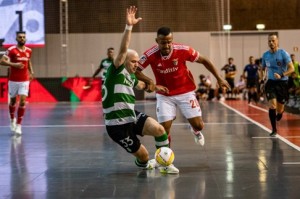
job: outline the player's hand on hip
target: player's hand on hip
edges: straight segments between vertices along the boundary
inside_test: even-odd
[[[132,26],[130,25],[134,25],[136,24],[141,20],[143,19],[139,17],[140,18],[136,18],[135,15],[137,11],[137,8],[135,6],[131,6],[128,8],[127,9],[126,24]]]

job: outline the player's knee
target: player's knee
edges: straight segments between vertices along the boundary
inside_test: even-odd
[[[200,131],[204,128],[204,124],[205,123],[201,122],[199,123],[194,126],[193,125],[193,129],[197,131]]]
[[[166,132],[164,128],[161,124],[157,124],[155,127],[156,136],[160,136],[164,134]]]

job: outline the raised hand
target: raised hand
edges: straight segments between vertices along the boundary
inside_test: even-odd
[[[127,8],[126,23],[128,25],[134,25],[136,24],[141,20],[143,19],[139,17],[140,18],[136,18],[135,15],[137,11],[137,8],[134,6],[129,6],[131,7]]]

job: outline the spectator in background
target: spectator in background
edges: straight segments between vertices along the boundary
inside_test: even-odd
[[[296,75],[298,74],[295,72],[294,72],[290,75],[288,84],[289,90],[288,88],[289,96],[289,100],[287,104],[287,106],[295,108],[300,108],[300,77]]]
[[[210,90],[211,88],[212,83],[211,82],[207,77],[204,77],[206,76],[202,74],[199,76],[200,82],[198,85],[198,89],[196,91],[196,96],[198,100],[202,101],[206,101],[208,99]]]
[[[295,54],[291,54],[291,58],[294,66],[294,70],[295,72],[297,77],[300,78],[300,72],[299,63],[296,59],[296,58]]]
[[[248,103],[250,103],[252,98],[257,104],[258,100],[258,95],[257,91],[258,81],[258,74],[259,66],[255,64],[255,60],[253,56],[250,56],[249,59],[249,64],[246,65],[243,71],[243,76],[247,78],[248,99]],[[247,76],[245,75],[247,72]]]
[[[259,59],[255,59],[255,63],[258,67],[259,68],[258,73],[258,80],[259,78],[258,82],[257,89],[258,96],[260,101],[264,101],[264,94],[265,96],[264,89],[264,84],[265,82],[264,77],[261,76],[261,72],[260,71],[262,70],[262,66],[261,63],[262,59],[260,57]]]
[[[246,96],[246,91],[245,93],[246,87],[246,82],[244,76],[245,75],[241,75],[239,81],[235,84],[235,88],[233,89],[233,93],[235,96],[235,97],[239,95],[241,93],[243,93],[243,99],[247,98],[246,97],[245,94]]]
[[[229,83],[230,87],[231,90],[223,89],[223,96],[226,96],[226,93],[231,93],[232,95],[232,92],[235,86],[235,77],[237,70],[236,65],[233,64],[234,60],[231,56],[229,59],[228,57],[228,64],[227,64],[220,69],[223,70],[224,70],[225,74],[225,80]]]

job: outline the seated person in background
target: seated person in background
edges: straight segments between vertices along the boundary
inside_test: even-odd
[[[296,72],[293,72],[289,78],[288,83],[289,100],[287,104],[287,106],[295,108],[300,108],[300,78],[298,77]]]
[[[224,97],[226,94],[226,90],[228,89],[220,87],[217,82],[216,87],[214,90],[214,96],[212,100],[213,101],[217,101],[219,100],[223,102],[224,100],[225,102],[225,97]]]
[[[245,79],[243,75],[241,75],[239,80],[236,84],[233,90],[233,93],[235,97],[239,95],[241,93],[243,93],[243,98],[244,100],[246,96],[245,95],[246,92],[243,91],[246,91],[246,83]]]
[[[207,77],[204,77],[206,76],[202,74],[199,76],[200,82],[198,85],[198,88],[196,92],[196,96],[199,102],[200,99],[201,100],[206,101],[208,98],[212,83],[211,82]]]

